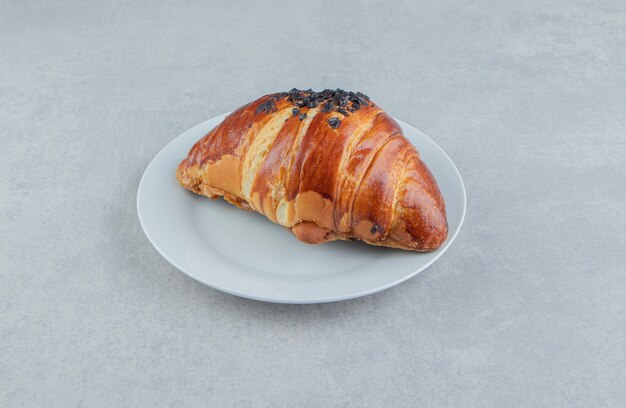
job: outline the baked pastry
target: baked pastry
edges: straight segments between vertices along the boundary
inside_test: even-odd
[[[338,239],[361,240],[370,244],[416,251],[430,251],[439,247],[447,237],[447,223],[444,202],[434,178],[396,122],[365,95],[341,90],[305,91],[294,89],[289,92],[266,95],[236,110],[196,143],[178,167],[176,175],[180,184],[187,189],[210,198],[220,197],[243,209],[257,211],[273,221],[291,230],[298,239],[306,243],[315,244]]]

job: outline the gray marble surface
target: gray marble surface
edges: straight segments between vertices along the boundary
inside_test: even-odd
[[[472,2],[292,2],[100,2],[0,2],[0,407],[210,406],[222,407],[623,407],[626,394],[626,3],[619,1],[493,2],[483,0]],[[141,232],[135,209],[136,187],[147,164],[166,142],[191,126],[266,93],[295,87],[362,89],[395,116],[413,124],[437,141],[457,164],[468,190],[468,218],[456,242],[441,260],[410,281],[377,295],[333,304],[298,306],[264,304],[219,293],[185,277],[158,255]]]

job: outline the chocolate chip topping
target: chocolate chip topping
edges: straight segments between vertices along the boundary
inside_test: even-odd
[[[298,108],[305,107],[310,108],[314,108],[321,105],[321,113],[327,113],[334,111],[344,116],[348,116],[365,106],[371,106],[369,97],[359,92],[351,92],[340,89],[326,89],[320,92],[315,92],[311,89],[305,90],[294,89],[286,93],[287,100]],[[340,126],[341,121],[338,117],[333,117],[328,120],[329,125],[335,129]]]
[[[276,111],[277,109],[275,106],[275,101],[272,99],[270,99],[265,102],[259,105],[256,110],[256,113],[262,113],[260,112],[268,113]]]
[[[333,106],[334,107],[332,102],[326,102],[323,106],[321,110],[323,113],[327,113],[333,110]]]
[[[364,107],[373,106],[368,96],[360,92],[345,91],[341,89],[326,89],[317,93],[311,89],[301,90],[295,88],[288,92],[282,92],[271,95],[269,99],[257,107],[256,113],[268,113],[278,111],[274,102],[286,97],[289,102],[295,107],[292,110],[292,116],[298,116],[301,121],[308,116],[306,113],[301,113],[301,108],[315,108],[321,105],[320,112],[325,113],[336,112],[346,117]],[[333,116],[327,120],[328,124],[334,129],[338,128],[341,124],[341,120],[337,117]]]
[[[336,117],[332,117],[327,120],[327,121],[332,128],[334,129],[338,128],[341,124],[341,120],[338,120],[340,119]]]
[[[343,108],[339,108],[335,110],[345,116],[349,116],[349,113]]]

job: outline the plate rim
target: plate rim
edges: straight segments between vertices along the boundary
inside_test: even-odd
[[[209,282],[187,271],[161,250],[147,228],[143,217],[140,205],[140,197],[146,176],[159,157],[179,138],[197,128],[201,127],[206,123],[220,117],[225,118],[230,112],[209,118],[180,133],[161,148],[145,168],[138,186],[136,196],[136,208],[140,225],[147,239],[154,248],[164,259],[178,270],[190,278],[213,289],[235,296],[262,302],[286,304],[316,304],[342,301],[361,297],[380,292],[407,281],[428,268],[444,254],[457,237],[464,223],[467,210],[467,194],[463,179],[455,164],[443,148],[438,145],[435,141],[420,130],[413,126],[392,116],[392,118],[400,124],[405,125],[416,130],[430,141],[448,161],[451,165],[460,183],[463,200],[461,216],[458,226],[448,237],[443,246],[438,249],[438,253],[424,265],[405,275],[380,286],[344,295],[339,295],[301,299],[292,299],[274,298],[247,293],[222,287]]]

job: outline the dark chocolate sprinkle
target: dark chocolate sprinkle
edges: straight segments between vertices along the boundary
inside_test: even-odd
[[[299,115],[300,111],[298,108],[293,108],[292,111],[292,116],[295,116]]]
[[[269,113],[276,110],[274,101],[270,99],[263,103],[258,106],[256,110],[256,113],[260,113],[262,112]]]
[[[371,229],[371,231],[370,229],[371,234],[377,234],[375,233],[379,230],[378,229],[377,225],[374,225]]]
[[[335,129],[339,127],[341,123],[341,121],[339,118],[335,117],[332,117],[327,120],[327,121],[332,128]]]
[[[369,97],[359,92],[350,92],[339,89],[326,89],[317,93],[311,89],[305,90],[299,90],[295,88],[286,93],[281,93],[276,95],[283,95],[295,106],[299,108],[305,107],[312,108],[322,105],[321,112],[328,113],[334,110],[347,116],[347,112],[354,112],[361,109],[364,106],[369,106]]]
[[[301,121],[305,119],[307,116],[307,114],[305,113],[301,113],[303,114],[300,114],[299,118]]]

